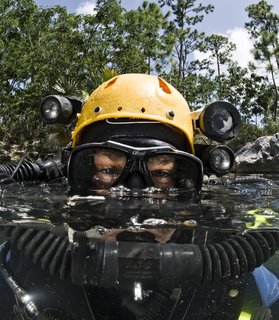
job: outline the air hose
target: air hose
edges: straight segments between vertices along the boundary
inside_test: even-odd
[[[6,164],[0,165],[0,185],[7,184],[11,180],[19,182],[32,181],[36,181],[40,180],[47,181],[63,176],[62,168],[62,164],[58,161],[52,160],[33,162],[23,157],[17,162],[13,162]]]
[[[248,231],[243,234],[236,234],[224,241],[203,246],[192,244],[128,242],[115,242],[89,238],[84,233],[79,231],[75,233],[74,242],[69,242],[67,232],[54,233],[55,227],[47,229],[25,227],[19,225],[6,227],[7,234],[12,244],[16,245],[19,250],[24,250],[26,256],[31,257],[34,263],[40,264],[42,268],[48,270],[52,274],[59,274],[61,280],[71,276],[73,284],[105,287],[120,287],[129,288],[136,282],[140,282],[144,287],[149,287],[159,282],[163,287],[174,288],[183,284],[198,285],[204,282],[212,282],[237,279],[248,274],[268,260],[279,248],[279,230],[272,230]]]
[[[4,164],[0,165],[0,172],[19,182],[37,180],[37,178],[41,173],[41,169],[38,164],[37,164],[26,159],[22,158],[23,159],[18,162],[13,162],[6,164]]]

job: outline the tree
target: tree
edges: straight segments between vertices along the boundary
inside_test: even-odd
[[[209,36],[205,38],[203,44],[199,48],[200,51],[205,52],[209,52],[210,54],[209,61],[215,61],[217,71],[217,75],[216,79],[218,84],[217,93],[218,91],[218,98],[221,99],[223,94],[222,91],[222,79],[225,77],[221,77],[221,65],[229,64],[231,61],[232,51],[236,50],[236,45],[229,41],[227,37],[220,35],[212,34],[214,35]]]
[[[279,24],[279,15],[272,12],[272,6],[268,5],[266,1],[262,0],[257,4],[251,5],[246,8],[248,15],[251,20],[247,23],[245,25],[253,40],[255,40],[253,53],[255,60],[259,62],[261,66],[264,66],[266,72],[270,79],[273,90],[272,115],[273,120],[277,120],[277,114],[279,99],[278,87],[277,86],[276,77],[279,72],[279,42],[278,38]]]
[[[114,69],[116,73],[121,72],[117,66],[116,61],[119,49],[119,45],[122,40],[122,34],[124,19],[123,17],[124,11],[120,4],[120,1],[114,0],[98,0],[96,3],[95,15],[81,15],[82,23],[79,31],[82,37],[83,41],[79,48],[80,54],[82,56],[82,60],[79,66],[83,73],[83,88],[89,92],[97,87],[103,79],[106,68]]]
[[[3,85],[0,89],[2,98],[0,104],[1,130],[4,134],[4,138],[12,143],[23,143],[28,140],[41,137],[44,130],[39,123],[38,106],[41,99],[46,95],[57,92],[55,88],[64,86],[63,93],[76,93],[74,82],[80,85],[81,63],[79,50],[81,39],[79,31],[80,21],[79,17],[72,14],[68,15],[65,8],[58,6],[46,9],[38,8],[32,0],[19,1],[13,0],[1,4],[0,11],[1,19],[0,39],[3,44],[1,54],[0,78]],[[64,88],[66,83],[69,88]]]
[[[231,61],[232,51],[236,50],[236,45],[233,43],[229,41],[227,37],[221,35],[213,34],[214,35],[207,36],[204,40],[203,44],[199,47],[199,50],[203,52],[207,52],[211,53],[209,58],[211,62],[213,57],[214,61],[215,60],[218,78],[219,77],[221,76],[221,65],[228,63]]]
[[[163,62],[168,54],[170,53],[173,44],[169,38],[164,33],[164,29],[167,24],[166,16],[164,16],[160,8],[157,4],[144,1],[142,5],[135,10],[127,11],[123,16],[124,21],[122,27],[122,36],[117,45],[118,49],[115,56],[115,65],[122,70],[120,72],[138,72],[151,73],[154,71],[158,71],[162,68]]]
[[[159,0],[159,4],[162,6],[168,6],[171,10],[171,16],[173,20],[170,23],[169,32],[174,34],[176,38],[175,53],[177,60],[177,73],[178,79],[184,78],[187,74],[190,63],[189,58],[190,54],[194,52],[200,45],[203,40],[204,34],[193,28],[197,24],[203,21],[204,18],[204,14],[208,14],[208,13],[213,11],[214,7],[211,5],[203,5],[195,0]]]

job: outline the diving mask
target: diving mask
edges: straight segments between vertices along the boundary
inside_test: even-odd
[[[130,189],[142,189],[148,187],[152,187],[164,190],[175,188],[186,190],[200,190],[202,183],[203,171],[201,161],[193,155],[173,148],[167,145],[152,147],[134,147],[114,141],[108,141],[100,143],[89,143],[81,145],[72,150],[68,164],[68,177],[70,185],[76,189],[100,190],[122,185]]]

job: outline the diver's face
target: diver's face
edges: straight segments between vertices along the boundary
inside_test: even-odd
[[[93,182],[101,188],[110,188],[118,180],[121,175],[127,164],[127,159],[125,154],[119,151],[115,150],[98,150],[94,155],[92,160],[94,166],[96,170],[93,176]],[[156,155],[149,158],[146,163],[147,170],[146,174],[150,177],[153,186],[157,188],[165,189],[173,187],[175,179],[174,178],[176,171],[175,159],[170,155]]]

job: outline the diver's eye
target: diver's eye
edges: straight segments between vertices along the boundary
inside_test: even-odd
[[[98,172],[103,174],[110,175],[118,175],[120,174],[122,170],[121,170],[114,168],[105,168],[98,171]]]
[[[158,178],[167,178],[172,176],[171,172],[169,172],[162,170],[155,170],[157,171],[152,171],[151,174],[151,176],[155,178],[155,177]]]
[[[174,175],[173,171],[159,170],[152,170],[154,171],[150,171],[150,176],[153,182],[153,186],[157,188],[162,188],[164,189],[174,187],[175,182]]]
[[[116,168],[110,167],[112,168],[101,168],[93,174],[92,180],[96,186],[104,188],[110,188],[115,182],[118,179],[122,172],[122,169],[120,168]]]

